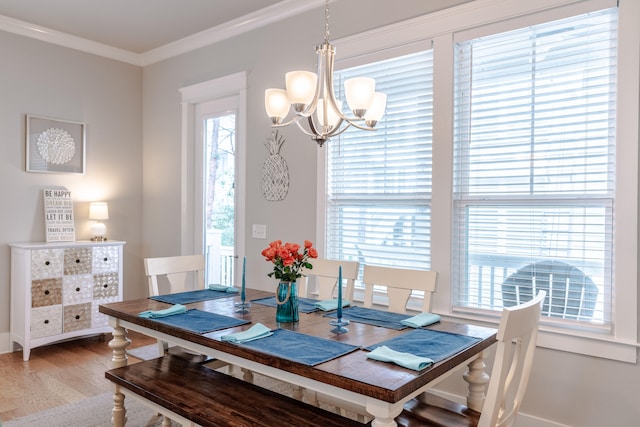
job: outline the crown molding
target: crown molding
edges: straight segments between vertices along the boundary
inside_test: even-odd
[[[117,48],[23,21],[0,15],[0,31],[4,31],[77,50],[93,54],[142,67],[204,47],[259,28],[318,7],[324,4],[324,0],[283,0],[273,5],[236,19],[140,54]],[[333,2],[338,0],[329,0]]]
[[[211,28],[141,54],[142,58],[142,65],[148,65],[219,42],[299,14],[318,7],[324,4],[324,0],[284,0],[275,4],[239,18]],[[333,2],[338,0],[329,0]]]
[[[142,62],[139,54],[110,46],[58,31],[19,20],[2,15],[0,15],[0,30],[8,32],[73,49],[105,57],[130,64],[141,66]]]

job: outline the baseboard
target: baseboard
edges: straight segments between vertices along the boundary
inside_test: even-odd
[[[520,412],[517,416],[513,427],[571,427],[571,426],[559,423],[526,413]],[[429,392],[459,403],[464,404],[466,403],[466,399],[467,398],[450,393],[445,392],[435,389],[431,389]]]

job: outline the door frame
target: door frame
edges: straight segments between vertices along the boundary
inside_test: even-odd
[[[204,209],[202,193],[203,168],[197,164],[202,161],[202,153],[197,152],[198,142],[201,135],[196,135],[197,121],[196,108],[198,104],[224,98],[237,97],[236,134],[235,214],[234,241],[235,260],[234,269],[238,271],[238,262],[245,254],[245,226],[246,222],[245,207],[246,184],[245,180],[246,172],[246,72],[240,72],[211,80],[180,88],[182,96],[181,174],[181,254],[204,254]],[[240,278],[234,274],[234,284],[238,286]]]

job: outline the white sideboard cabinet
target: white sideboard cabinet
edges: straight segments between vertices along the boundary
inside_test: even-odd
[[[122,300],[122,286],[123,241],[77,241],[54,243],[11,243],[11,299],[10,332],[13,351],[17,343],[23,348],[23,360],[29,360],[31,349],[54,342],[82,336],[112,331],[107,317],[97,311],[100,304]]]

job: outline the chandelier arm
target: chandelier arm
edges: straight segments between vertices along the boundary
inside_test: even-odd
[[[303,118],[304,117],[296,113],[296,115],[289,120],[290,121],[270,125],[273,127],[283,127],[288,126],[299,121],[299,120]]]
[[[310,132],[306,129],[304,127],[300,122],[301,121],[295,121],[295,123],[302,132],[308,136],[314,137],[318,135],[317,134],[312,132]]]
[[[378,128],[367,126],[369,125],[361,125],[357,123],[353,120],[351,120],[348,118],[343,119],[352,126],[353,126],[361,130],[370,131],[376,131],[377,129]]]
[[[328,133],[326,136],[327,139],[332,138],[336,136],[340,135],[346,131],[349,127],[354,125],[348,122],[346,123],[348,124],[338,131],[339,128],[335,128],[332,132]]]

